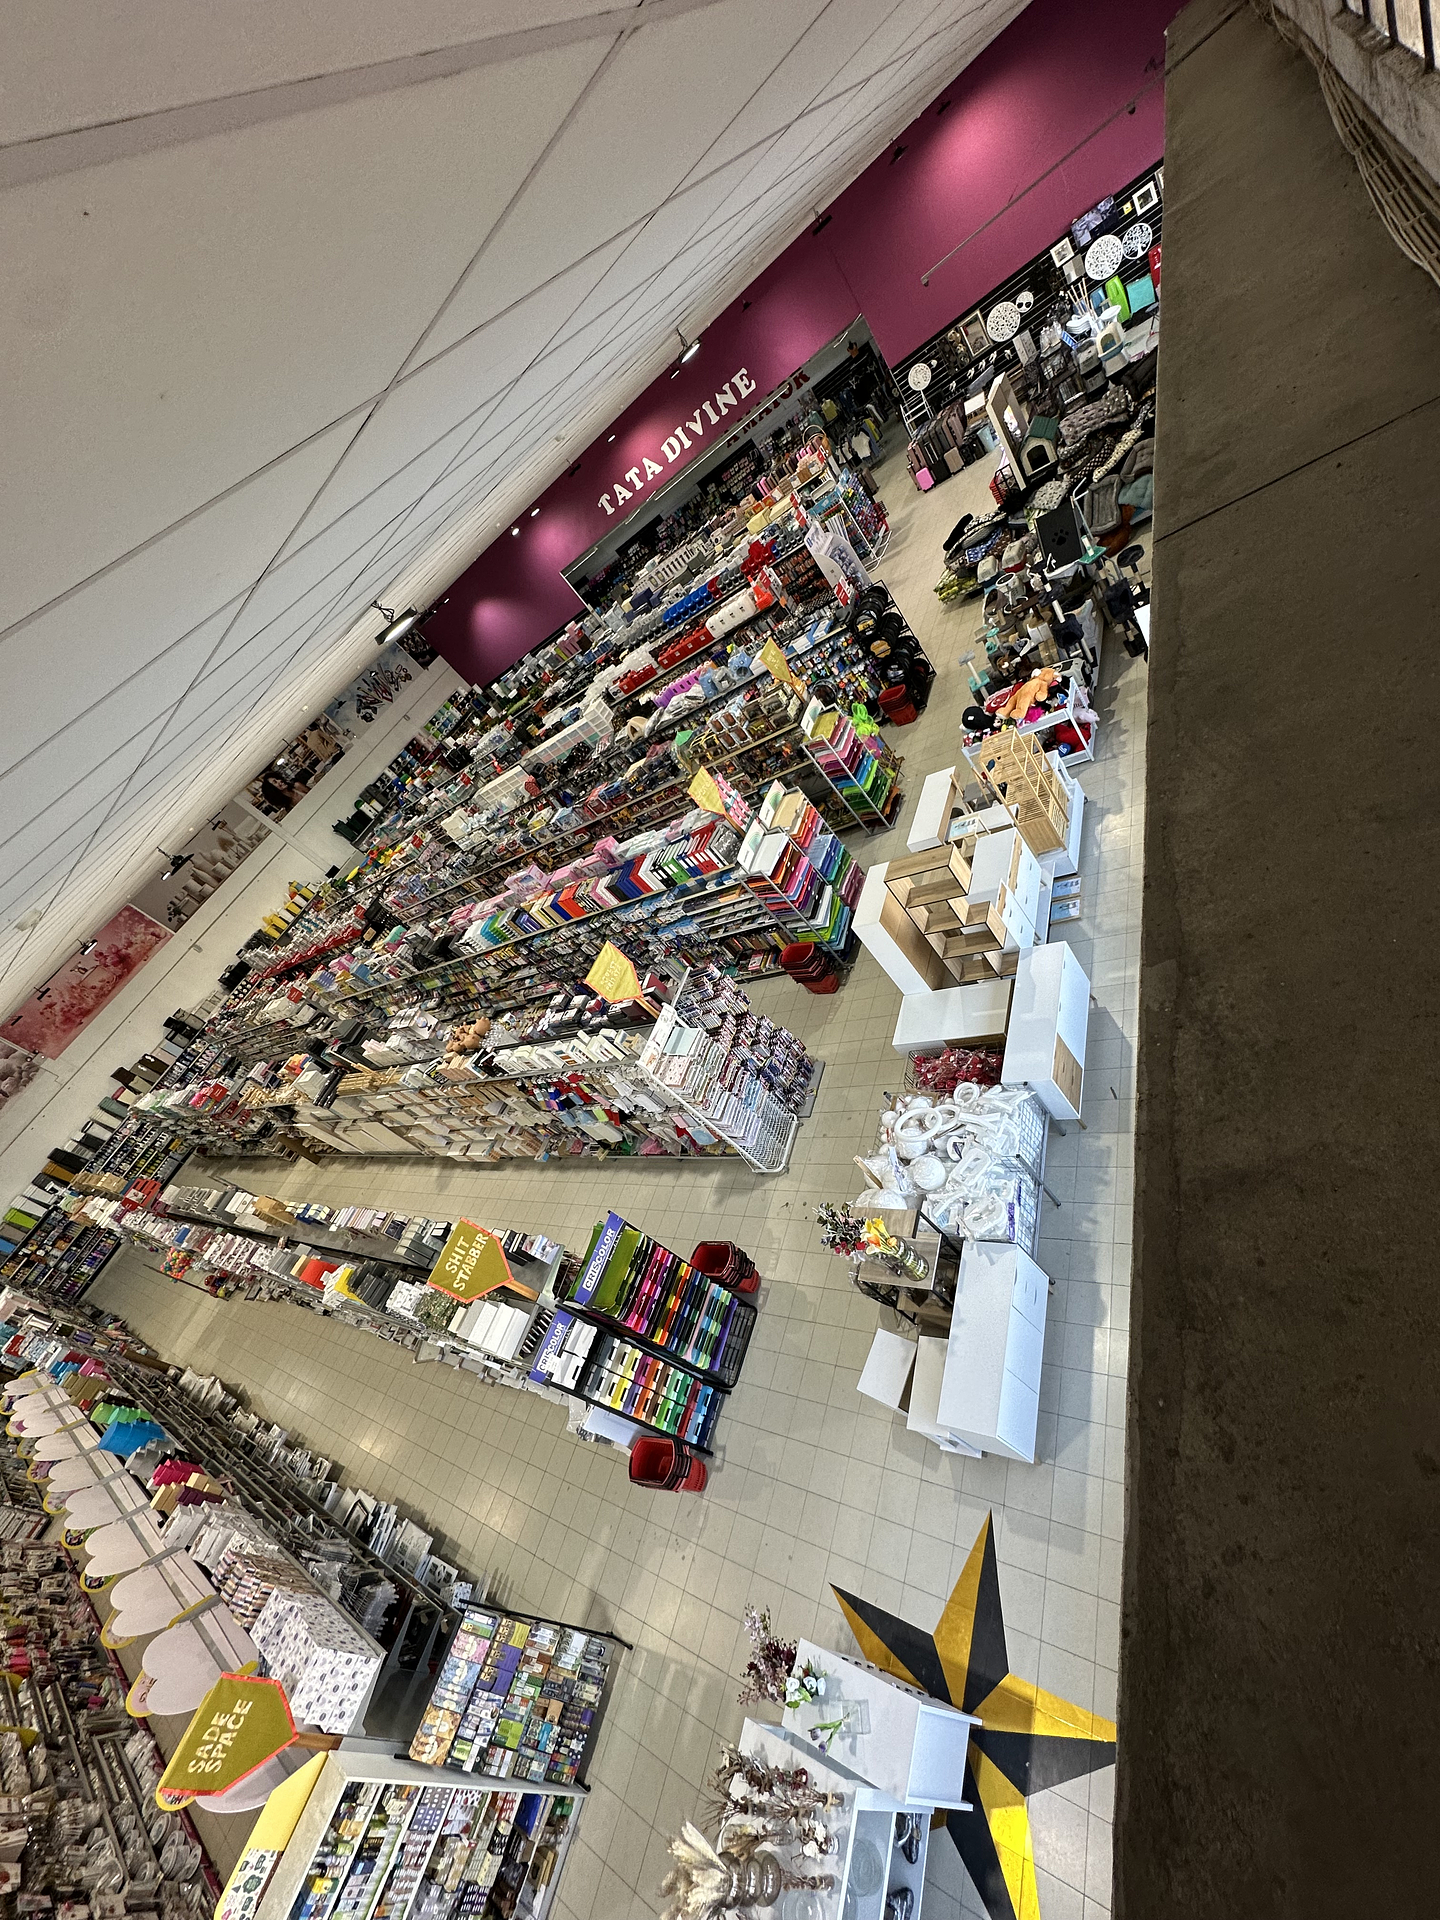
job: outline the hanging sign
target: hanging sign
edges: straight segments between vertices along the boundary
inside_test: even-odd
[[[775,680],[803,695],[808,693],[808,687],[794,672],[779,645],[772,639],[765,642],[755,657],[757,664],[767,669]]]
[[[612,942],[606,941],[585,978],[585,983],[609,1003],[632,1001],[642,993],[641,982],[633,962]]]
[[[701,768],[687,789],[687,794],[704,810],[723,817],[742,832],[751,821],[752,813],[748,803],[735,787],[723,776]]]
[[[332,1736],[298,1736],[283,1687],[275,1680],[226,1674],[217,1681],[196,1710],[156,1789],[157,1804],[168,1810],[176,1810],[201,1795],[217,1795],[230,1789],[297,1740],[306,1745],[321,1739],[327,1746],[339,1744]]]
[[[499,1240],[491,1231],[472,1221],[460,1220],[453,1228],[428,1279],[429,1285],[462,1302],[474,1301],[502,1287],[509,1287],[531,1299],[538,1298],[536,1291],[515,1281]]]

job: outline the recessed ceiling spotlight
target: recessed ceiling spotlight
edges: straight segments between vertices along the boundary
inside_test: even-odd
[[[607,437],[607,444],[615,441],[617,437],[616,433],[612,432]]]
[[[681,343],[682,350],[677,361],[671,370],[671,379],[677,376],[681,366],[687,363],[697,355],[700,349],[700,341],[698,337],[687,344],[682,330],[677,327],[676,331]]]
[[[530,517],[536,517],[540,512],[540,507],[537,505],[531,509]]]
[[[511,530],[512,537],[518,537],[520,530],[519,525],[514,525]]]

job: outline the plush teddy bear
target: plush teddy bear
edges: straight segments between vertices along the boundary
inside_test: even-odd
[[[1022,724],[1032,708],[1042,708],[1052,688],[1060,678],[1058,671],[1048,666],[1036,670],[1027,681],[1014,688],[1001,704],[994,710],[997,718]]]

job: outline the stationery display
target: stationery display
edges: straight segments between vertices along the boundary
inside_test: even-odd
[[[536,1385],[557,1388],[660,1434],[683,1440],[693,1447],[707,1451],[723,1403],[724,1391],[681,1363],[666,1360],[564,1308],[554,1314],[529,1375]]]
[[[328,1915],[374,1916],[380,1920],[542,1920],[549,1913],[585,1798],[584,1789],[519,1788],[502,1779],[468,1781],[401,1758],[342,1752],[325,1756],[308,1788],[276,1790],[303,1807],[297,1819],[289,1803],[276,1834],[290,1833],[282,1845],[255,1849],[237,1868],[216,1911],[216,1920],[325,1920]]]
[[[481,1607],[467,1609],[441,1667],[431,1698],[408,1750],[413,1760],[492,1776],[567,1786],[576,1782],[597,1732],[613,1650],[609,1639],[553,1623],[525,1619]]]
[[[11,1865],[11,1888],[23,1884],[21,1913],[100,1911],[102,1900],[118,1911],[146,1909],[164,1920],[208,1920],[220,1885],[187,1815],[157,1811],[154,1795],[165,1763],[148,1729],[124,1712],[129,1680],[102,1641],[100,1622],[61,1546],[7,1538],[0,1542],[0,1601],[6,1621],[5,1676],[8,1726],[0,1730],[0,1852]],[[2,1441],[7,1481],[18,1464],[11,1441]]]
[[[596,1226],[580,1270],[561,1295],[564,1303],[629,1335],[661,1357],[674,1358],[727,1389],[736,1384],[757,1316],[755,1308],[721,1283],[710,1278],[612,1212]]]

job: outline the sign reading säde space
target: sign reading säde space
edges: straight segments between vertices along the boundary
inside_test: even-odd
[[[284,1689],[277,1680],[222,1674],[196,1710],[156,1790],[157,1804],[169,1809],[181,1807],[198,1796],[224,1793],[298,1738]]]

